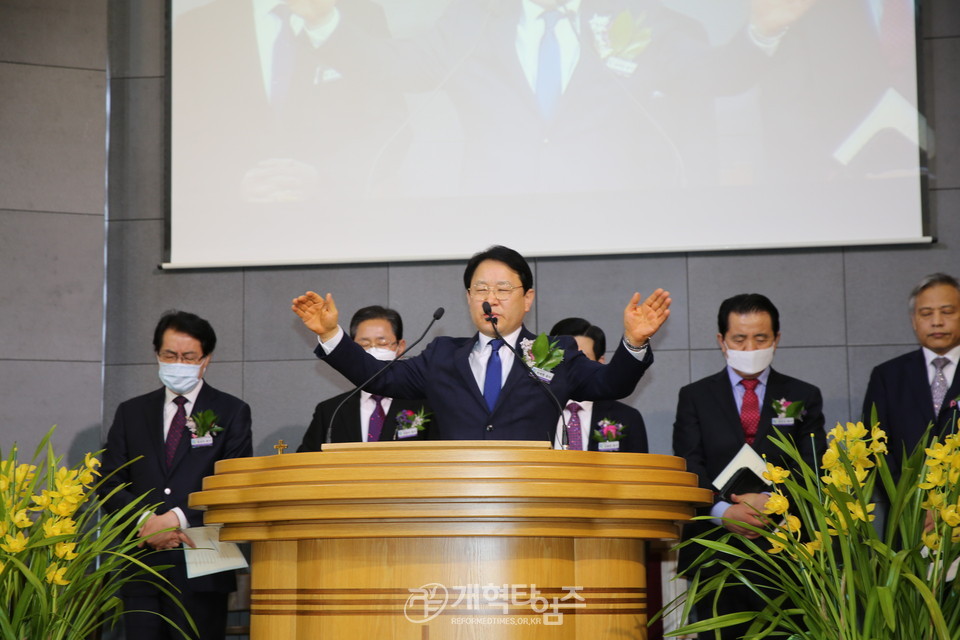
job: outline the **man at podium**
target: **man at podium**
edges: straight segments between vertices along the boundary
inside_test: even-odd
[[[314,352],[351,381],[372,393],[412,400],[425,400],[433,409],[429,438],[450,440],[552,440],[561,407],[571,398],[594,400],[618,399],[630,394],[654,358],[648,342],[669,316],[670,294],[659,288],[641,303],[641,295],[635,292],[624,311],[624,335],[608,365],[589,360],[570,337],[539,339],[522,324],[535,299],[532,272],[526,260],[515,250],[495,245],[471,257],[463,274],[466,301],[478,334],[465,338],[437,337],[420,355],[391,363],[379,361],[343,335],[334,298],[329,292],[323,297],[311,291],[293,300],[292,309],[318,337],[320,343]]]

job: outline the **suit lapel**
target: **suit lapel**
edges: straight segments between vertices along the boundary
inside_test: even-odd
[[[217,414],[216,391],[210,385],[204,382],[202,386],[189,416],[204,410],[212,410]],[[184,434],[179,443],[172,463],[168,471],[168,475],[173,473],[181,462],[185,458],[192,447],[190,434]],[[216,434],[212,435],[216,438]]]
[[[954,377],[951,385],[948,389],[938,417],[938,426],[942,426],[948,427],[943,431],[947,433],[952,433],[957,431],[956,419],[960,410],[957,406],[950,407],[951,401],[959,400],[960,394],[960,365],[954,373]],[[932,403],[932,389],[931,392],[931,405]],[[948,420],[951,424],[945,424]]]
[[[167,473],[165,461],[165,442],[163,429],[164,423],[164,414],[166,393],[164,387],[151,396],[143,406],[144,414],[142,419],[146,429],[146,435],[150,442],[149,450],[158,452],[153,461],[157,466],[160,477]]]
[[[918,349],[910,363],[911,370],[906,377],[906,384],[911,387],[909,396],[917,399],[918,405],[914,408],[921,414],[924,427],[937,419],[933,411],[933,398],[927,373],[926,363],[922,349]],[[956,375],[953,385],[956,386]]]
[[[735,439],[737,443],[742,445],[745,441],[743,430],[739,413],[737,409],[734,393],[726,367],[711,379],[711,389],[714,396],[713,406],[719,407],[721,415],[719,422],[729,435]]]
[[[529,374],[521,362],[514,361],[511,365],[510,372],[504,384],[493,411],[495,411],[505,400]],[[517,339],[517,343],[513,347],[519,351],[519,344],[524,338],[532,340],[536,338],[535,334],[530,332],[523,327]],[[515,356],[511,355],[514,360],[516,360]]]
[[[765,392],[762,406],[760,408],[760,419],[757,433],[755,438],[755,442],[759,441],[773,435],[772,421],[775,416],[773,406],[774,401],[783,398],[787,399],[788,390],[786,387],[782,376],[771,368],[767,383],[767,387]]]
[[[332,426],[334,437],[332,438],[334,442],[358,442],[362,441],[362,431],[360,407],[362,392],[358,392],[349,397],[335,418],[335,422]]]

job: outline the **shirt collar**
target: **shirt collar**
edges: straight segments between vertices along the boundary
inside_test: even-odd
[[[521,0],[521,4],[523,12],[523,20],[528,23],[539,19],[542,14],[549,10],[537,4],[531,0]],[[569,0],[566,2],[559,3],[558,10],[565,14],[572,16],[576,15],[579,11],[582,0]]]
[[[508,345],[516,346],[519,335],[523,328],[522,325],[509,334],[502,336]],[[482,333],[478,333],[479,338],[476,346],[474,350],[481,351],[494,339]]]
[[[940,357],[946,357],[950,362],[950,364],[957,364],[960,359],[960,344],[941,356],[941,355],[935,353],[926,347],[922,347],[922,350],[927,367],[931,367],[933,359]]]
[[[192,407],[195,403],[198,395],[204,384],[202,377],[198,384],[189,392],[181,395],[187,399],[188,402]],[[175,393],[168,388],[165,388],[165,404],[172,403],[175,398],[180,394]]]
[[[740,375],[728,365],[726,368],[732,387],[736,388],[738,385],[744,378]],[[770,372],[770,367],[767,367],[758,377],[761,386],[766,387]]]

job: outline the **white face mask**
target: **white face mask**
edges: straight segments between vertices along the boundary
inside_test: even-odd
[[[727,346],[725,353],[726,360],[729,366],[734,370],[746,375],[753,375],[761,372],[771,365],[774,355],[775,347],[749,351],[734,350]]]
[[[379,360],[384,361],[389,361],[397,359],[397,351],[381,347],[372,347],[367,349],[367,353]]]
[[[197,386],[200,380],[203,364],[167,363],[159,362],[159,377],[163,385],[175,393],[180,395],[188,393]]]

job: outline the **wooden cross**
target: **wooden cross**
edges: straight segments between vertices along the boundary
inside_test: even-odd
[[[283,454],[284,450],[289,447],[288,446],[283,439],[279,439],[277,444],[273,447],[277,452],[278,455]]]

